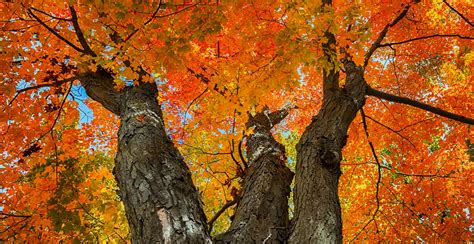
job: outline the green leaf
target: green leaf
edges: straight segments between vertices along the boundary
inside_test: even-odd
[[[114,15],[116,15],[116,18],[120,19],[124,19],[126,15],[124,12],[118,12]]]

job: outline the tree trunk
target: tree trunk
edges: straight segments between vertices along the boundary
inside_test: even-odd
[[[289,241],[293,243],[342,243],[342,227],[341,212],[338,194],[338,181],[341,174],[340,167],[340,162],[342,158],[342,148],[346,145],[348,127],[355,117],[357,112],[363,105],[365,101],[365,82],[363,78],[363,68],[355,66],[354,62],[347,62],[345,66],[346,76],[346,88],[338,88],[338,74],[334,72],[324,75],[325,86],[322,107],[318,115],[314,117],[311,123],[306,129],[297,145],[297,160],[295,182],[295,213],[292,225],[292,231]]]
[[[155,84],[143,84],[126,88],[120,92],[114,90],[112,76],[105,71],[100,70],[94,73],[83,74],[80,78],[89,96],[102,104],[108,109],[121,117],[121,123],[118,135],[118,149],[114,174],[117,180],[132,234],[132,243],[211,243],[199,195],[191,179],[190,172],[182,157],[166,134],[161,109],[156,99],[157,91]],[[323,76],[325,81],[323,105],[320,112],[306,130],[297,146],[298,153],[295,198],[295,213],[289,241],[295,243],[342,243],[342,226],[337,189],[340,170],[341,150],[345,144],[348,127],[365,100],[365,83],[363,79],[363,69],[355,66],[352,62],[346,62],[345,67],[347,76],[346,87],[341,89],[337,86],[338,74],[333,72]],[[224,243],[279,243],[288,241],[288,198],[293,174],[286,166],[285,148],[272,137],[270,130],[288,114],[285,110],[270,113],[266,110],[249,119],[247,126],[254,128],[254,134],[249,136],[247,144],[247,153],[250,165],[245,178],[242,196],[237,206],[234,219],[228,232],[216,237],[214,241]]]
[[[200,243],[211,242],[207,233],[206,220],[197,191],[193,184],[189,170],[182,157],[166,134],[159,105],[156,99],[157,92],[154,84],[128,87],[121,100],[120,113],[122,118],[119,133],[119,145],[116,159],[115,174],[120,190],[120,194],[125,204],[127,216],[132,232],[133,242],[140,243]]]
[[[174,147],[173,142],[166,136],[161,109],[156,99],[157,91],[155,84],[142,84],[132,87],[128,87],[120,92],[114,91],[111,76],[100,72],[89,74],[81,80],[89,96],[102,104],[107,108],[121,117],[121,123],[118,135],[118,151],[116,156],[114,173],[120,189],[120,195],[124,203],[127,217],[132,235],[132,243],[210,243],[211,240],[207,230],[207,224],[198,193],[192,181],[189,170],[178,150]]]
[[[273,138],[271,134],[270,129],[284,118],[287,114],[286,110],[281,110],[270,114],[267,109],[253,117],[250,117],[247,127],[254,128],[254,133],[249,136],[247,143],[247,154],[250,165],[246,173],[243,189],[242,196],[237,206],[232,224],[227,232],[215,238],[216,243],[282,243],[286,241],[288,236],[288,227],[289,223],[288,214],[288,200],[293,173],[286,166],[285,148]]]

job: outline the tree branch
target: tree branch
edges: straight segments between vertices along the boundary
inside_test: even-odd
[[[446,174],[442,175],[439,174],[440,169],[437,170],[436,174],[425,174],[411,173],[407,173],[401,172],[395,169],[392,168],[394,167],[386,166],[381,166],[381,167],[386,169],[392,171],[392,173],[397,175],[409,177],[419,177],[424,178],[422,177],[429,178],[458,178],[450,176],[456,172],[454,170]]]
[[[371,120],[377,124],[378,124],[387,129],[391,131],[407,141],[415,148],[416,148],[414,144],[407,138],[400,133],[400,132],[395,130],[388,126],[387,126],[371,117],[367,115],[365,115],[365,117]]]
[[[163,3],[162,4],[162,0],[160,0],[159,4],[157,8],[151,17],[151,18],[146,21],[143,25],[143,27],[144,27],[152,21],[155,17],[159,11]],[[142,27],[141,28],[137,28],[124,39],[123,42],[126,42],[134,36]]]
[[[245,170],[242,166],[241,164],[234,155],[235,149],[235,143],[233,139],[230,142],[229,140],[230,151],[230,155],[235,164],[236,164],[237,168],[237,174],[239,177],[244,176],[246,171]],[[243,163],[245,168],[245,164],[243,161],[242,163],[242,165]]]
[[[85,53],[95,57],[97,56],[94,52],[90,47],[87,42],[79,25],[78,20],[77,13],[72,5],[69,6],[72,18],[71,19],[77,37],[81,45],[84,49]]]
[[[440,116],[471,125],[474,125],[474,119],[460,115],[452,113],[442,109],[434,107],[430,105],[414,100],[404,97],[394,95],[380,91],[376,90],[369,86],[367,86],[367,95],[377,97],[386,100],[398,103],[409,105],[431,112]]]
[[[198,5],[199,3],[200,5],[200,1],[196,2],[198,3],[193,4],[183,8],[183,9],[167,14],[153,17],[156,18],[163,18],[168,17],[173,15],[178,14],[187,10]]]
[[[450,9],[456,13],[465,21],[472,27],[474,27],[474,24],[462,14],[458,11],[445,0],[442,1],[450,8]]]
[[[161,0],[160,0],[159,4],[157,8],[153,14],[150,19],[149,19],[139,28],[137,28],[130,33],[123,41],[124,42],[126,42],[134,36],[139,30],[147,25],[156,18],[163,18],[171,16],[185,11],[199,4],[199,2],[189,6],[185,7],[182,9],[168,14],[162,15],[157,15],[163,3]]]
[[[78,79],[80,80],[82,85],[85,89],[88,96],[94,100],[100,103],[108,110],[117,115],[121,115],[120,114],[119,98],[122,92],[117,91],[114,87],[113,75],[108,72],[101,67],[100,66],[96,72],[88,72],[77,74]]]
[[[194,76],[201,81],[207,85],[208,85],[211,83],[210,79],[203,74],[195,71],[192,69],[188,67],[187,70]],[[212,87],[211,87],[212,89],[220,94],[225,97],[227,97],[226,94],[226,92],[231,92],[225,86],[221,89],[220,90],[217,84],[216,84]],[[240,105],[242,105],[241,103]]]
[[[26,91],[40,88],[45,87],[49,87],[54,86],[56,87],[69,82],[73,81],[77,79],[78,78],[74,76],[74,77],[67,78],[63,80],[58,81],[54,83],[43,83],[28,87],[20,89],[17,90],[17,93],[21,93]]]
[[[15,95],[12,99],[8,104],[8,106],[9,106],[15,101],[19,94],[30,90],[38,89],[44,87],[50,87],[52,86],[57,87],[61,85],[66,83],[71,82],[77,79],[78,78],[74,76],[74,77],[67,78],[63,80],[55,82],[56,83],[45,83],[39,84],[32,86],[20,89],[17,90]]]
[[[245,134],[239,142],[238,146],[238,150],[239,156],[241,160],[244,165],[245,170],[248,170],[248,163],[245,159],[243,155],[242,145],[243,141],[246,137]]]
[[[71,19],[63,18],[54,16],[46,12],[36,8],[32,7],[29,8],[31,9],[38,12],[43,14],[51,18],[56,20],[67,21],[71,21]]]
[[[52,28],[49,26],[33,13],[31,9],[26,10],[28,11],[29,15],[30,15],[39,23],[44,27],[50,32],[58,38],[64,42],[77,51],[83,53],[87,54],[88,53],[84,50],[80,48],[62,36]]]
[[[3,216],[12,217],[25,218],[29,218],[33,215],[23,215],[13,214],[2,212],[0,212],[0,215]]]
[[[361,107],[360,111],[363,125],[367,140],[376,163],[377,167],[377,171],[376,194],[376,208],[371,218],[364,226],[356,235],[351,241],[351,242],[355,240],[365,229],[372,221],[374,221],[378,234],[378,226],[376,222],[376,216],[380,209],[380,199],[379,194],[381,182],[382,174],[382,167],[379,160],[372,142],[371,142],[369,138],[369,134],[366,120],[366,116],[363,109]]]
[[[64,107],[65,103],[67,99],[67,96],[70,94],[73,83],[71,83],[69,87],[67,92],[66,92],[59,108],[58,114],[57,115],[54,120],[52,125],[49,130],[42,134],[38,139],[39,140],[43,138],[44,136],[50,132],[52,132],[60,117]]]
[[[209,231],[212,231],[212,228],[215,221],[230,207],[234,205],[238,202],[239,198],[234,198],[233,200],[226,203],[209,221],[208,224],[209,227]]]
[[[421,40],[438,37],[457,37],[461,39],[465,39],[474,40],[474,37],[464,36],[457,34],[433,34],[435,35],[424,36],[406,40],[398,42],[387,43],[379,44],[378,48],[379,47],[383,47],[397,45],[403,44],[415,41]]]
[[[328,93],[327,91],[333,90],[337,90],[339,87],[339,73],[335,67],[330,67],[332,68],[328,70],[324,69],[323,72],[323,97],[326,97]],[[330,64],[335,66],[334,58],[337,52],[336,47],[336,39],[334,33],[331,33],[328,26],[324,33],[325,38],[327,38],[327,42],[322,44],[322,48],[324,55],[330,63]],[[327,5],[332,8],[332,0],[323,0],[323,6]]]
[[[207,86],[206,89],[191,101],[189,105],[187,107],[184,114],[183,123],[182,122],[183,127],[182,138],[184,138],[184,134],[187,120],[187,116],[190,109],[193,104],[209,90],[209,89]]]
[[[377,39],[375,41],[371,46],[369,50],[365,55],[364,62],[364,67],[366,67],[370,58],[383,40],[388,32],[389,28],[390,28],[396,25],[400,20],[404,18],[412,5],[407,5],[393,21],[386,25],[379,35]]]

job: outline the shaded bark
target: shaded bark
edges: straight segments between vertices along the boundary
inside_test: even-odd
[[[363,105],[365,101],[365,82],[363,78],[363,69],[348,61],[345,65],[346,75],[346,87],[328,89],[324,90],[323,104],[319,114],[314,117],[311,123],[306,129],[297,145],[297,160],[295,182],[295,213],[292,225],[292,231],[289,242],[294,243],[342,243],[342,227],[341,212],[338,194],[338,181],[341,174],[340,167],[340,162],[342,158],[342,148],[346,145],[348,127],[355,117],[357,112]],[[324,76],[325,82],[330,83],[338,82],[338,75],[334,72]]]
[[[189,170],[178,150],[174,147],[173,142],[166,136],[161,109],[156,99],[157,91],[155,84],[142,84],[132,87],[128,87],[119,93],[112,88],[112,80],[107,75],[96,73],[83,76],[81,80],[89,96],[102,104],[107,108],[121,117],[121,123],[118,135],[118,149],[115,161],[114,173],[120,189],[120,195],[124,203],[127,217],[132,235],[132,243],[210,243],[211,239],[208,233],[206,220],[198,193],[192,181]]]
[[[216,243],[282,243],[286,241],[288,234],[288,227],[289,223],[288,212],[288,201],[293,174],[286,166],[286,159],[284,147],[274,139],[270,131],[272,127],[286,117],[288,111],[282,110],[270,113],[267,109],[250,118],[247,124],[247,128],[254,128],[254,133],[249,136],[247,143],[247,155],[249,159],[249,166],[245,177],[242,196],[237,206],[232,224],[227,232],[215,238]]]
[[[99,68],[96,72],[89,72],[85,73],[77,74],[78,79],[81,83],[85,89],[88,96],[92,99],[98,102],[108,110],[117,115],[120,115],[120,93],[114,89],[113,76],[103,69]]]

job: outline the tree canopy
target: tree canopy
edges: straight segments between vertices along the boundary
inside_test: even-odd
[[[117,153],[120,123],[127,119],[118,104],[104,100],[141,83],[155,85],[163,114],[154,122],[148,114],[134,113],[132,118],[139,122],[164,123],[166,134],[182,154],[199,192],[212,236],[226,231],[233,219],[236,204],[242,196],[243,182],[259,150],[248,146],[259,127],[251,124],[263,113],[269,118],[272,135],[285,147],[284,163],[297,175],[292,188],[303,178],[297,172],[305,140],[298,142],[309,126],[322,118],[342,129],[345,125],[333,116],[313,118],[327,103],[330,92],[340,89],[356,105],[342,148],[342,156],[334,150],[342,174],[338,183],[344,241],[376,240],[381,241],[413,240],[428,241],[469,240],[472,236],[473,163],[474,159],[473,124],[474,15],[472,2],[455,0],[327,1],[241,1],[116,1],[100,0],[72,1],[20,0],[0,2],[0,74],[0,158],[0,239],[7,241],[125,241],[131,238],[123,205],[113,175],[113,157]],[[97,93],[95,89],[107,84],[88,80],[98,73],[113,80],[113,92]],[[355,99],[353,79],[363,79],[363,99]],[[268,111],[280,111],[288,114],[280,123],[272,123]],[[295,216],[295,198],[292,190],[288,206],[290,219]]]

